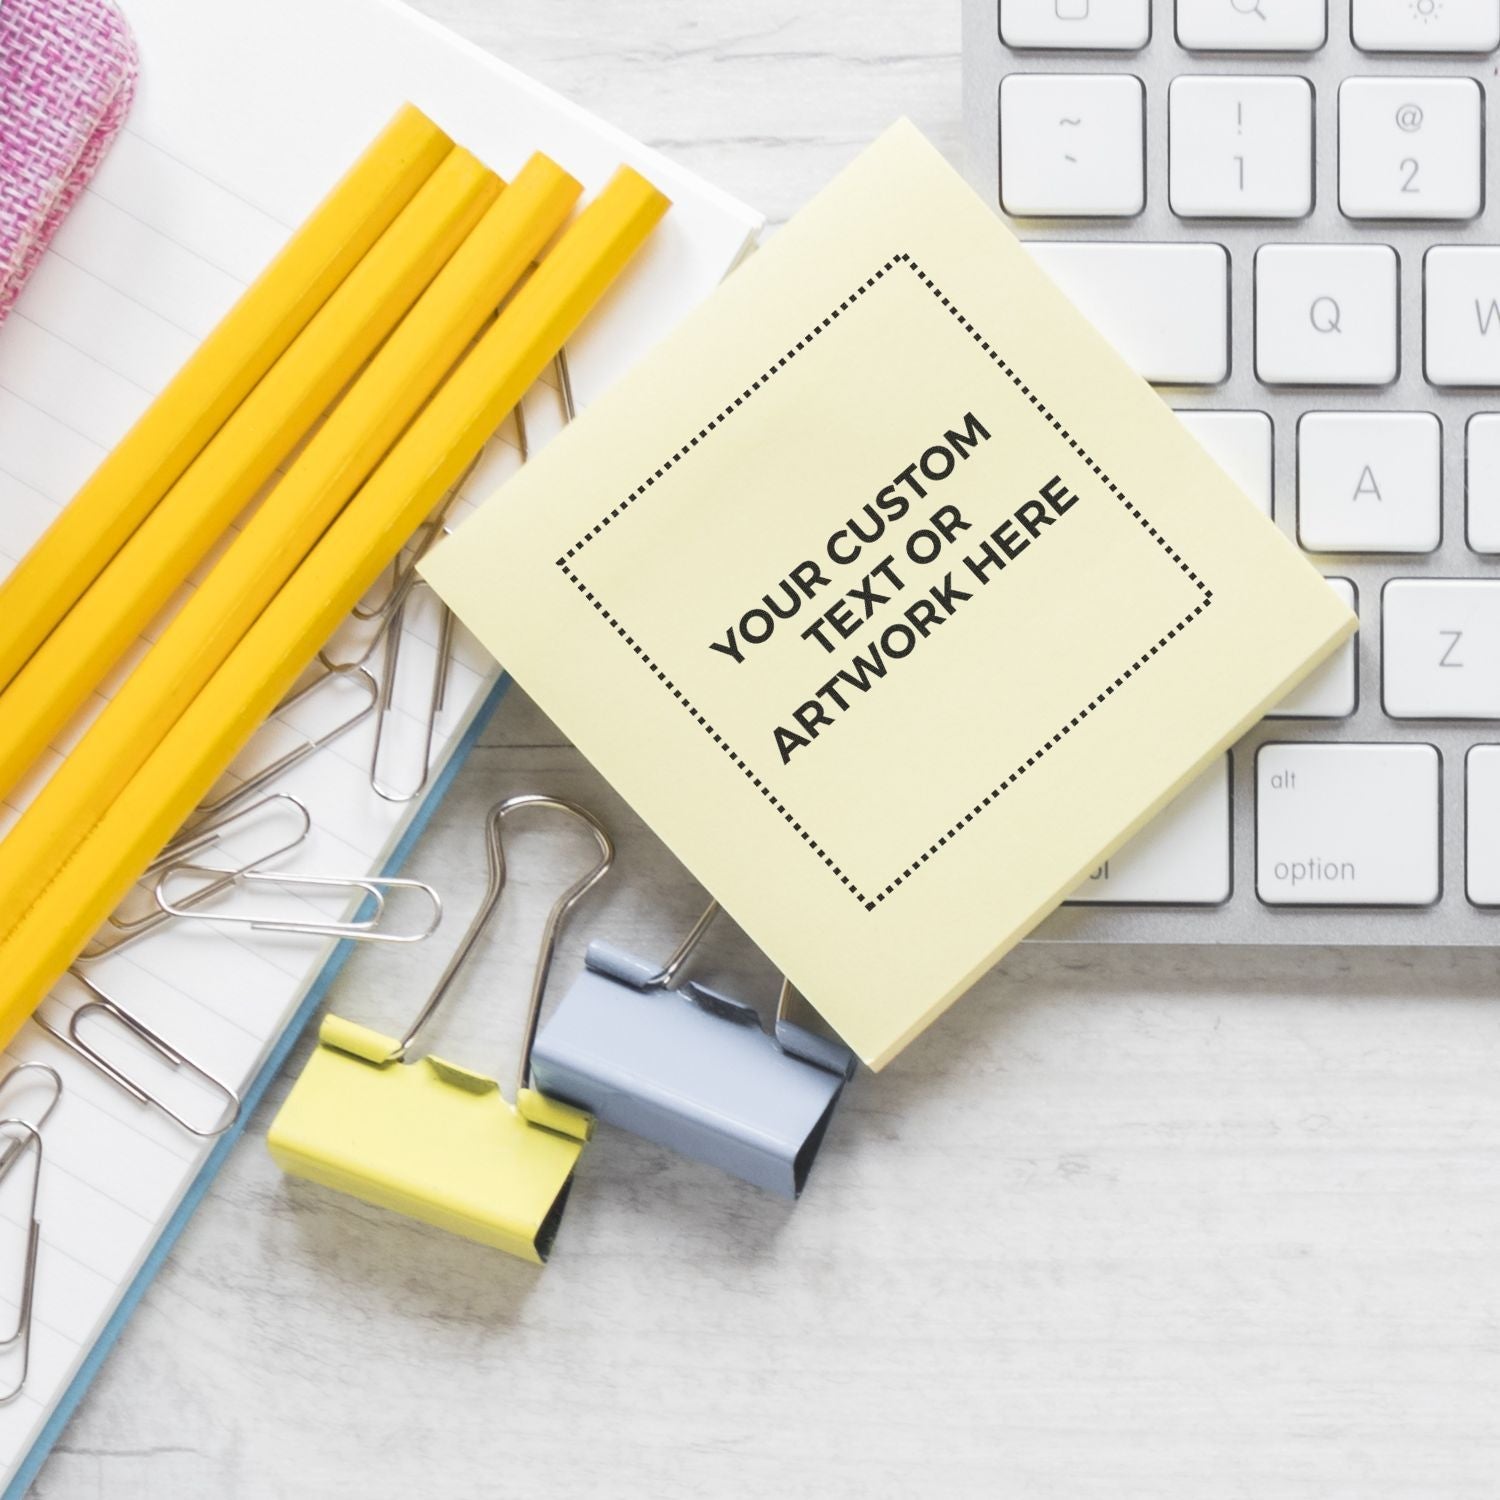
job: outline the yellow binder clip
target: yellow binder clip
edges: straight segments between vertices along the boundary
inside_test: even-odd
[[[592,815],[568,801],[528,793],[495,804],[486,820],[489,879],[485,898],[435,988],[400,1041],[333,1015],[324,1017],[316,1049],[267,1135],[271,1156],[288,1173],[541,1264],[547,1258],[565,1205],[575,1164],[594,1127],[591,1116],[543,1097],[530,1087],[530,1058],[560,923],[610,868],[615,853],[609,836]],[[497,907],[507,875],[501,828],[508,815],[533,807],[562,812],[586,824],[599,849],[599,860],[554,902],[545,924],[532,982],[514,1106],[504,1098],[495,1079],[430,1055],[408,1065],[405,1054],[447,993]]]

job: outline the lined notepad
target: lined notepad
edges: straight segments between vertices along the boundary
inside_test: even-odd
[[[10,569],[362,146],[406,98],[507,178],[533,148],[549,152],[593,191],[622,160],[641,168],[675,200],[668,221],[568,350],[577,397],[585,404],[710,291],[752,240],[759,221],[747,210],[405,9],[375,0],[258,0],[254,5],[204,6],[191,0],[123,0],[142,52],[142,83],[129,124],[0,331],[0,575]],[[47,1123],[39,1215],[42,1227],[29,1378],[20,1398],[0,1410],[0,1468],[12,1479],[212,1147],[138,1105],[93,1069],[29,1024],[7,1056],[48,1062],[64,1076],[64,1102]],[[88,969],[95,982],[210,1072],[241,1089],[253,1078],[328,957],[324,940],[178,923]],[[372,718],[275,783],[307,804],[314,824],[306,844],[278,868],[356,874],[380,870],[419,805],[385,802],[369,788]],[[423,590],[408,609],[399,677],[382,759],[389,780],[414,780],[439,629],[433,600]],[[460,631],[433,754],[441,764],[486,700],[496,669],[472,638]],[[358,705],[351,687],[337,684],[266,726],[235,771],[247,776]],[[15,1182],[0,1195],[0,1303],[14,1310],[26,1206]],[[466,483],[455,520],[519,463],[509,424]],[[55,742],[52,759],[0,807],[0,831],[8,829],[91,715],[88,711]],[[139,1048],[96,1023],[88,1039],[154,1086],[164,1081]],[[537,445],[561,422],[554,392],[539,389],[526,403],[531,439]],[[59,1027],[86,993],[64,980],[42,1010]],[[29,1089],[4,1096],[4,1112],[25,1113],[42,1095]],[[237,845],[272,842],[284,819],[246,830]],[[214,1106],[178,1085],[174,1097],[206,1117]],[[339,914],[341,897],[302,903],[311,913]]]

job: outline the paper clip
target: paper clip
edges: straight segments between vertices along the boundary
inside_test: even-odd
[[[385,655],[375,731],[369,766],[369,779],[372,790],[386,801],[401,803],[410,802],[424,790],[430,777],[433,745],[437,719],[445,703],[454,630],[454,617],[447,605],[439,601],[440,629],[428,700],[423,718],[423,732],[418,777],[409,788],[398,790],[382,779],[380,769],[386,724],[392,710],[404,629],[405,611],[412,595],[418,587],[430,587],[418,577],[405,593],[391,617],[385,635]]]
[[[383,636],[385,653],[374,740],[369,765],[370,787],[383,799],[398,804],[411,801],[423,792],[430,778],[436,722],[444,706],[450,670],[455,617],[446,604],[439,599],[439,637],[425,711],[422,718],[421,747],[417,775],[409,786],[399,788],[383,777],[381,768],[388,718],[393,708],[407,605],[418,588],[429,587],[416,573],[417,564],[439,537],[452,534],[445,514],[484,454],[482,449],[450,491],[440,512],[426,523],[405,564],[393,565],[392,581],[383,605],[358,617],[364,620],[380,618],[380,627],[359,661],[366,662]],[[560,350],[554,362],[566,424],[577,414],[566,350]],[[522,464],[529,459],[530,443],[523,403],[518,402],[513,413]]]
[[[93,996],[73,1010],[65,1032],[56,1028],[37,1010],[31,1019],[62,1045],[74,1052],[143,1106],[156,1109],[189,1133],[200,1138],[212,1138],[225,1132],[238,1118],[241,1102],[239,1095],[186,1056],[106,994],[95,983],[75,968],[68,973]],[[144,1088],[96,1051],[80,1034],[80,1024],[87,1015],[96,1013],[113,1021],[172,1068],[194,1078],[224,1101],[218,1116],[207,1129],[194,1124],[165,1101]]]
[[[793,989],[783,980],[773,1035],[764,1031],[754,1007],[696,983],[673,987],[719,909],[713,902],[666,964],[659,968],[597,941],[588,947],[585,972],[574,982],[536,1041],[533,1068],[538,1087],[551,1096],[619,1127],[790,1199],[800,1195],[855,1059],[847,1048],[790,1021]]]
[[[0,1122],[0,1134],[6,1135],[8,1141],[0,1174],[1,1180],[28,1151],[34,1152],[29,1202],[27,1239],[15,1328],[9,1335],[0,1338],[0,1351],[8,1351],[19,1344],[20,1370],[13,1384],[0,1394],[0,1405],[8,1404],[22,1393],[29,1369],[29,1353],[36,1274],[41,1228],[38,1216],[38,1200],[43,1150],[40,1133],[34,1125],[16,1118],[2,1118]]]
[[[606,831],[589,812],[562,799],[530,794],[511,797],[491,808],[486,820],[488,883],[484,899],[434,988],[401,1039],[330,1014],[323,1019],[318,1044],[267,1135],[270,1153],[285,1172],[541,1264],[550,1251],[570,1188],[574,1167],[594,1124],[588,1116],[547,1099],[530,1086],[530,1056],[561,922],[612,866],[614,849]],[[581,822],[594,836],[599,859],[555,900],[544,926],[532,980],[514,1105],[505,1099],[495,1079],[429,1054],[408,1064],[408,1050],[448,994],[499,904],[507,874],[501,828],[506,818],[523,809],[553,810]]]
[[[297,765],[361,724],[374,712],[379,696],[379,686],[372,674],[360,665],[320,663],[319,671],[311,681],[282,700],[275,712],[279,714],[300,705],[330,682],[347,681],[355,683],[368,699],[363,706],[318,735],[304,738],[304,742],[257,772],[218,799],[200,803],[198,811],[208,818],[222,817]]]
[[[233,884],[237,878],[274,862],[304,844],[311,830],[311,818],[304,802],[288,793],[280,792],[267,795],[243,808],[230,808],[200,822],[178,835],[141,875],[144,882],[168,867],[206,849],[222,843],[241,826],[252,823],[270,809],[290,811],[297,826],[296,831],[271,848],[258,851],[231,870],[217,872],[220,878],[185,897],[178,905],[189,908],[208,901]],[[74,963],[92,963],[109,956],[156,931],[173,916],[161,908],[153,896],[150,907],[139,915],[127,916],[118,908]]]
[[[417,572],[420,561],[440,537],[449,534],[448,513],[487,451],[487,443],[462,471],[435,510],[417,530],[404,553],[389,565],[390,581],[378,605],[362,603],[351,612],[352,618],[361,623],[375,622],[376,628],[357,656],[343,661],[336,660],[326,647],[318,652],[317,661],[327,669],[348,671],[363,667],[397,626],[408,594],[421,581]]]
[[[62,1079],[56,1069],[40,1061],[22,1061],[13,1065],[0,1082],[0,1098],[9,1092],[23,1074],[34,1072],[42,1074],[51,1081],[50,1097],[38,1117],[26,1122],[38,1133],[57,1106],[63,1091]],[[0,1181],[4,1178],[17,1154],[26,1147],[27,1142],[12,1140],[0,1148]],[[8,1116],[14,1120],[18,1116]]]
[[[228,871],[183,861],[162,868],[153,890],[162,917],[194,919],[217,923],[245,925],[257,931],[307,935],[342,940],[400,944],[420,942],[433,934],[441,921],[443,903],[433,886],[415,879],[379,876],[349,877],[287,872],[270,872],[251,866]],[[252,885],[267,886],[292,893],[301,890],[344,890],[362,898],[355,915],[349,920],[276,918],[202,908],[213,898],[235,888]],[[393,931],[383,925],[390,896],[403,891],[420,892],[431,908],[427,926]],[[166,893],[170,881],[183,877],[207,877],[207,882],[174,901]]]

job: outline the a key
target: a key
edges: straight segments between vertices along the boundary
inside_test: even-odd
[[[1467,538],[1469,548],[1481,553],[1500,553],[1500,414],[1489,413],[1472,416],[1467,426],[1466,443]]]
[[[1343,718],[1353,714],[1357,706],[1357,635],[1338,648],[1330,659],[1317,669],[1282,700],[1269,718]],[[1357,612],[1357,595],[1354,585],[1347,579],[1331,578],[1326,581],[1349,608]]]
[[[1353,78],[1345,80],[1339,90],[1339,190],[1342,213],[1353,218],[1406,219],[1470,219],[1480,214],[1483,204],[1482,166],[1483,102],[1479,85],[1472,79]]]
[[[1399,364],[1397,337],[1398,270],[1395,252],[1387,246],[1266,245],[1256,255],[1256,358],[1258,378],[1272,385],[1384,385],[1396,380]]]
[[[1500,0],[1352,0],[1352,33],[1356,46],[1370,52],[1398,52],[1485,53],[1500,47]]]
[[[1440,762],[1435,748],[1425,744],[1263,744],[1257,756],[1257,893],[1266,904],[1298,906],[1426,906],[1440,896]]]
[[[1441,428],[1436,417],[1428,413],[1319,412],[1303,415],[1298,428],[1298,535],[1302,546],[1310,551],[1420,553],[1434,551],[1441,541]]]
[[[1500,248],[1489,246],[1435,247],[1428,251],[1424,261],[1426,326],[1425,356],[1427,380],[1441,386],[1500,387]]]
[[[1096,869],[1069,900],[1078,904],[1174,904],[1217,905],[1227,900],[1231,893],[1231,840],[1229,756],[1225,756],[1181,793],[1121,850]]]
[[[1385,586],[1382,599],[1383,700],[1386,713],[1397,718],[1500,719],[1500,580],[1392,579]]]
[[[1003,42],[1013,48],[1136,50],[1144,47],[1150,39],[1150,0],[1000,0],[1000,29]]]
[[[1130,216],[1141,212],[1145,203],[1143,88],[1139,79],[1126,75],[1013,74],[1002,80],[1000,99],[1001,197],[1005,212],[1019,216]]]
[[[1468,899],[1477,905],[1500,906],[1500,745],[1474,745],[1466,756],[1466,882]]]
[[[1027,246],[1044,270],[1144,378],[1162,384],[1218,384],[1229,374],[1228,311],[1229,272],[1227,252],[1219,245],[1033,241]]]
[[[1326,0],[1176,0],[1176,26],[1179,43],[1189,49],[1223,51],[1314,51],[1324,46],[1327,35]]]
[[[1183,217],[1301,218],[1311,212],[1313,201],[1313,102],[1311,84],[1300,78],[1185,76],[1174,79],[1169,92],[1169,188],[1172,211]]]
[[[1178,410],[1176,414],[1187,429],[1234,482],[1268,518],[1273,514],[1273,440],[1271,420],[1266,413],[1255,411],[1224,411]]]

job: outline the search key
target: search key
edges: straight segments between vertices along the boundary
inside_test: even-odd
[[[1368,386],[1390,384],[1398,375],[1398,268],[1395,252],[1388,246],[1267,245],[1257,251],[1255,273],[1256,370],[1259,380],[1272,385]]]
[[[1326,0],[1177,0],[1177,32],[1180,45],[1191,49],[1225,51],[1280,52],[1312,52],[1324,47],[1327,37]]]

